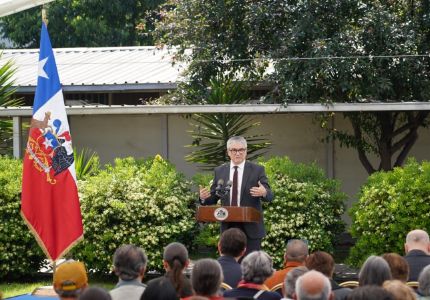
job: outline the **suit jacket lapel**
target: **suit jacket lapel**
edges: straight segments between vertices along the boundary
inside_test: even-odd
[[[221,176],[224,181],[224,185],[226,185],[229,179],[230,173],[230,163],[226,163],[225,166],[225,167],[222,172]],[[230,192],[228,192],[225,196],[225,200],[224,202],[226,206],[230,206]]]
[[[245,163],[242,180],[240,195],[240,199],[241,205],[241,207],[244,199],[243,194],[244,196],[245,187],[248,180],[249,176],[251,173],[252,166],[246,160]]]

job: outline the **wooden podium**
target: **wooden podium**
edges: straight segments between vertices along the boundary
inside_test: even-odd
[[[261,213],[256,209],[252,207],[248,207],[214,206],[197,206],[196,211],[196,220],[200,222],[261,222]]]

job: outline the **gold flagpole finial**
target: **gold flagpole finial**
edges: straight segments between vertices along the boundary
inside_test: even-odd
[[[42,11],[42,20],[45,24],[46,28],[47,27],[49,22],[47,18],[46,17],[46,12],[44,4],[44,0],[43,2]]]

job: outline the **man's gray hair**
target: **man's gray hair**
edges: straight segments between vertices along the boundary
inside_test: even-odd
[[[286,249],[286,257],[287,261],[292,261],[299,262],[303,263],[305,260],[309,252],[308,253],[308,248],[305,242],[301,240],[292,240],[291,242],[287,244]]]
[[[408,233],[406,239],[406,244],[420,244],[427,245],[429,242],[429,237],[428,233],[422,230],[413,230]]]
[[[230,138],[227,142],[227,148],[230,149],[231,142],[232,143],[243,143],[245,149],[246,147],[247,149],[247,141],[242,137],[238,136],[234,136]]]
[[[418,279],[419,286],[418,288],[420,292],[423,296],[430,296],[430,265],[429,265],[425,267],[421,272]]]
[[[392,280],[391,270],[387,262],[381,257],[372,255],[363,264],[359,274],[359,286],[372,285],[382,286],[383,282],[387,280]]]
[[[196,295],[207,296],[218,296],[218,291],[222,282],[223,278],[222,271],[220,264],[216,260],[209,258],[198,260],[193,267],[191,275],[191,283],[194,291]]]
[[[60,289],[57,287],[55,287],[55,290],[59,297],[66,298],[75,298],[77,299],[83,291],[83,287],[78,288],[73,290],[64,290]],[[74,282],[70,281],[66,281],[62,283],[63,288],[65,286],[72,286],[76,285]]]
[[[292,299],[294,294],[296,290],[295,289],[296,282],[299,277],[303,275],[309,271],[307,267],[301,266],[303,267],[298,267],[294,268],[288,272],[286,278],[285,276],[284,285],[284,289],[285,293],[284,297]]]
[[[299,277],[296,282],[296,294],[298,300],[329,300],[331,291],[331,285],[329,279],[324,275],[317,271],[313,270],[308,272],[304,275]],[[308,290],[311,286],[310,282],[305,283],[308,286],[304,286],[303,282],[305,277],[307,281],[311,280],[306,277],[315,277],[316,279],[323,280],[323,285],[318,293],[312,295],[308,294]],[[311,289],[315,289],[314,285]],[[314,282],[313,280],[310,281]]]
[[[116,251],[114,255],[113,262],[114,267],[117,271],[117,275],[124,281],[130,281],[134,280],[139,277],[142,269],[146,267],[147,263],[147,256],[144,251],[140,248],[132,244],[128,244],[120,247]]]
[[[273,263],[271,258],[266,252],[260,251],[256,251],[247,255],[243,260],[241,264],[242,278],[247,282],[258,284],[263,284],[266,279],[274,275]]]

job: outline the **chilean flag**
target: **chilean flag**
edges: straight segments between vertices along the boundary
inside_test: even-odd
[[[34,103],[33,112],[24,162],[22,186],[22,194],[21,215],[42,249],[52,262],[62,257],[78,243],[83,240],[83,227],[77,188],[72,144],[62,91],[54,55],[46,26],[42,21],[42,28],[38,69],[38,79]]]

